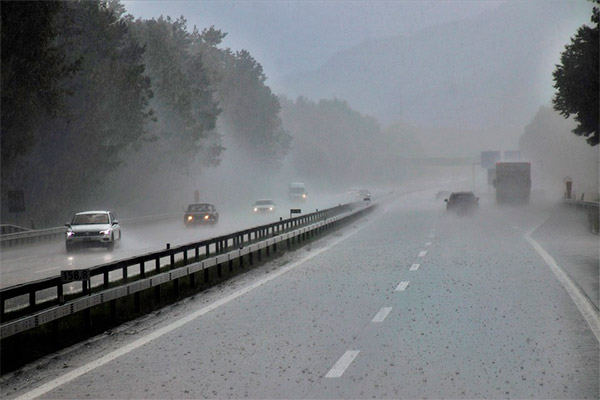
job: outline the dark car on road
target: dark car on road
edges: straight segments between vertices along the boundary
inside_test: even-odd
[[[184,222],[186,226],[198,224],[203,224],[207,223],[214,224],[218,222],[219,215],[214,205],[207,203],[196,203],[189,205],[186,214],[185,212]]]
[[[479,198],[474,195],[473,192],[454,192],[446,199],[445,199],[447,211],[454,212],[459,215],[464,215],[472,213],[479,208]]]

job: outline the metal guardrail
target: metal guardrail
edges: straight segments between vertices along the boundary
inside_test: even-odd
[[[60,276],[43,279],[33,282],[14,286],[0,290],[0,317],[3,322],[0,328],[0,340],[74,313],[85,310],[102,303],[113,302],[118,298],[134,294],[146,289],[201,271],[213,266],[231,262],[235,259],[258,252],[260,258],[260,250],[265,248],[268,256],[269,248],[283,241],[289,241],[299,237],[305,239],[307,234],[331,225],[344,218],[367,209],[370,205],[354,210],[353,204],[345,204],[321,211],[260,226],[202,241],[176,247],[90,268],[90,286],[92,286],[94,277],[101,277],[100,292],[92,293],[93,287],[88,287],[85,281],[81,283],[81,291],[74,294],[75,298],[64,303],[64,288]],[[7,321],[11,314],[5,314],[5,301],[26,295],[29,297],[26,307],[30,310],[28,315]],[[128,281],[129,267],[134,267],[140,271],[135,281],[110,289],[109,272],[120,270],[124,281]],[[52,289],[56,292],[54,297],[36,305],[36,292]],[[146,262],[153,262],[155,275],[146,277]],[[175,268],[175,256],[181,254],[184,266]],[[168,265],[172,269],[166,272],[160,272],[160,268]],[[170,261],[163,265],[161,260],[166,258]],[[230,243],[233,247],[227,251]],[[204,259],[200,259],[202,250]]]
[[[65,226],[36,230],[27,230],[19,232],[4,234],[0,235],[0,244],[2,247],[6,247],[25,244],[42,241],[46,241],[64,237],[66,230]],[[160,220],[177,217],[181,217],[182,213],[170,213],[166,214],[163,214],[147,216],[135,218],[120,219],[120,224],[134,224]]]
[[[599,211],[600,207],[600,202],[594,201],[588,201],[569,199],[565,198],[562,203],[568,206],[573,207],[587,211],[589,224],[591,231],[596,234],[599,234],[600,230],[600,215]]]
[[[28,231],[31,229],[20,226],[9,224],[0,224],[0,234],[2,235],[14,233],[19,232]]]

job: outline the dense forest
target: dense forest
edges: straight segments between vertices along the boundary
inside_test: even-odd
[[[3,224],[14,222],[14,215],[8,212],[7,191],[23,191],[26,209],[20,222],[34,220],[37,228],[64,223],[75,212],[82,209],[108,209],[131,216],[179,210],[198,189],[211,201],[239,196],[238,191],[294,177],[317,180],[325,188],[331,181],[342,187],[356,182],[356,171],[379,182],[397,179],[404,173],[399,157],[420,149],[415,139],[405,139],[400,125],[383,130],[373,118],[359,114],[343,101],[333,100],[314,103],[301,98],[294,102],[272,93],[261,65],[248,51],[221,47],[226,33],[213,27],[189,29],[185,18],[134,19],[118,0],[83,1],[9,2],[2,4],[2,109],[1,122],[2,158],[1,179]],[[371,154],[384,154],[375,160]]]

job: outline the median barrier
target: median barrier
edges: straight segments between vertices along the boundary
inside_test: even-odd
[[[599,234],[600,230],[600,213],[599,215],[600,202],[596,201],[592,201],[578,200],[565,198],[562,203],[566,206],[580,210],[587,213],[589,225],[590,230],[595,234]]]
[[[359,217],[372,208],[375,204],[345,204],[328,209],[217,237],[90,268],[88,281],[65,283],[58,277],[48,278],[0,290],[1,319],[0,334],[3,349],[2,356],[2,366],[11,369],[15,367],[6,359],[32,361],[19,356],[21,348],[27,348],[23,339],[25,333],[29,339],[40,332],[57,340],[64,340],[65,336],[59,334],[60,324],[68,326],[68,331],[83,340],[94,332],[94,321],[105,321],[95,325],[104,329],[118,323],[118,308],[124,314],[136,316],[154,309],[154,305],[164,305],[163,300],[167,297],[178,300],[183,289],[191,294],[220,282],[244,270],[267,257],[304,244],[318,235]],[[110,279],[113,273],[119,274],[117,278]],[[20,303],[13,301],[20,298],[25,301]],[[65,284],[71,289],[65,291]],[[38,293],[45,293],[40,299]]]

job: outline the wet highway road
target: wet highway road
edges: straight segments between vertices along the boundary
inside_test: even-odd
[[[61,270],[87,268],[163,249],[168,242],[172,247],[211,238],[255,226],[274,222],[281,217],[289,219],[289,208],[300,208],[306,213],[334,206],[341,202],[348,202],[348,197],[343,194],[325,196],[302,203],[292,203],[283,200],[278,202],[277,210],[272,214],[253,215],[250,207],[231,207],[227,209],[218,209],[221,218],[216,225],[202,225],[186,228],[183,223],[183,211],[180,217],[142,223],[122,223],[123,240],[112,251],[102,248],[91,248],[79,249],[67,254],[65,248],[64,240],[57,240],[29,245],[3,248],[0,254],[1,263],[0,270],[0,287],[3,288],[44,278],[59,275]]]
[[[422,193],[401,198],[341,232],[287,255],[228,283],[124,327],[108,335],[39,363],[33,368],[3,379],[2,396],[39,395],[43,398],[539,398],[598,398],[599,341],[558,278],[523,235],[543,221],[543,215],[531,209],[499,209],[484,200],[478,213],[470,217],[452,217],[432,195]]]

